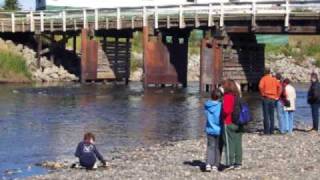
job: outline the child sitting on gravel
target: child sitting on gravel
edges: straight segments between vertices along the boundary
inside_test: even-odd
[[[207,153],[206,168],[205,170],[209,172],[212,171],[218,171],[218,168],[220,164],[220,155],[221,157],[220,150],[221,146],[220,145],[220,141],[221,125],[220,120],[221,106],[221,102],[218,100],[221,98],[221,94],[219,90],[218,91],[217,89],[212,92],[211,96],[211,100],[207,101],[204,106],[205,110],[205,114],[207,122],[206,124],[207,142]]]
[[[84,135],[84,140],[78,144],[75,154],[75,156],[79,158],[80,166],[84,167],[87,169],[96,169],[97,167],[96,162],[97,157],[105,167],[106,166],[106,162],[103,157],[99,152],[94,144],[95,142],[95,135],[89,132]]]

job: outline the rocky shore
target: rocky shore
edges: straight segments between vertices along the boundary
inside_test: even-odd
[[[225,180],[235,179],[319,179],[320,148],[319,143],[319,134],[315,132],[308,132],[303,130],[295,131],[293,135],[281,135],[265,136],[255,133],[245,134],[243,138],[244,157],[243,162],[243,168],[240,170],[234,170],[208,173],[201,170],[204,165],[206,142],[205,138],[160,144],[145,148],[140,148],[132,151],[114,152],[105,155],[113,160],[108,161],[111,167],[94,171],[76,170],[61,166],[59,171],[46,175],[35,176],[28,179],[46,180],[61,179],[71,180],[76,179],[227,179]],[[63,160],[64,164],[68,165],[70,162]]]
[[[288,78],[292,81],[295,82],[309,82],[310,80],[310,74],[313,72],[320,73],[320,68],[318,68],[315,64],[315,59],[308,57],[303,60],[298,60],[293,57],[290,56],[288,57],[284,55],[280,54],[281,55],[275,55],[271,54],[266,56],[266,67],[270,67],[273,71],[282,74],[283,77]]]
[[[4,41],[4,40],[0,38],[0,44],[1,50],[6,50],[18,55],[22,56],[26,63],[28,69],[32,76],[32,81],[39,82],[63,82],[78,81],[79,79],[75,75],[70,73],[61,66],[57,66],[52,62],[48,60],[45,56],[41,57],[40,64],[40,68],[37,68],[37,63],[36,52],[28,47],[21,44],[16,44],[10,40]],[[12,80],[8,79],[9,83]]]
[[[282,54],[278,55],[268,54],[265,59],[266,67],[270,67],[274,72],[277,72],[283,75],[283,77],[291,79],[291,81],[301,83],[310,81],[310,73],[315,72],[320,73],[320,69],[315,64],[315,59],[309,57],[302,61],[297,60],[293,57],[288,57]],[[188,81],[199,81],[200,77],[200,55],[189,55],[188,66],[188,78],[187,76]],[[140,81],[143,73],[142,68],[137,68],[136,71],[132,72],[130,80],[134,81]],[[136,55],[135,53],[135,60],[138,60],[142,62],[142,56]]]

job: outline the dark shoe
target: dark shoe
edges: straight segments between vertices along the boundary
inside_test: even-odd
[[[227,171],[235,169],[234,168],[234,166],[232,165],[228,166],[223,170]]]
[[[235,164],[234,167],[235,170],[238,170],[242,169],[242,165],[240,164]]]

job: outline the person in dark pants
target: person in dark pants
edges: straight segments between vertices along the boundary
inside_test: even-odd
[[[235,124],[234,122],[236,122],[233,115],[234,115],[236,106],[236,99],[241,97],[239,95],[239,90],[237,86],[233,80],[228,80],[223,84],[224,90],[223,103],[222,108],[223,130],[223,136],[226,161],[226,166],[225,170],[237,169],[241,169],[242,165],[242,138],[243,130],[241,126]]]
[[[264,129],[264,134],[273,134],[274,132],[274,118],[275,106],[276,102],[279,98],[281,93],[281,85],[279,81],[274,77],[271,74],[271,70],[269,69],[265,69],[265,74],[262,78],[259,83],[259,87],[260,93],[262,97],[263,119]]]
[[[91,133],[86,133],[84,136],[84,140],[78,144],[75,154],[75,156],[79,158],[80,164],[81,166],[86,168],[87,169],[97,169],[96,162],[97,157],[105,167],[106,163],[106,162],[103,157],[99,152],[94,144],[95,140],[95,136]]]
[[[219,90],[214,90],[211,95],[211,100],[206,101],[205,106],[204,104],[205,111],[205,115],[207,120],[206,124],[207,142],[207,154],[206,167],[206,171],[218,171],[220,164],[221,150],[220,152],[221,146],[220,136],[221,132],[221,120],[220,116],[221,112],[221,102],[218,100],[221,98],[221,94]]]
[[[318,76],[316,73],[312,73],[311,76],[311,85],[308,92],[308,103],[310,104],[312,113],[313,125],[313,130],[319,131],[319,116],[320,98],[320,85],[319,81]]]

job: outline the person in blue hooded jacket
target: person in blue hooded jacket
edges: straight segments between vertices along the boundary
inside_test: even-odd
[[[221,97],[221,94],[219,90],[214,90],[211,95],[211,100],[206,101],[204,106],[205,110],[205,114],[207,122],[206,122],[207,144],[207,154],[206,167],[206,171],[218,171],[218,168],[220,164],[220,155],[221,157],[220,148],[220,144],[221,124],[220,120],[221,108],[221,102],[219,101]]]

